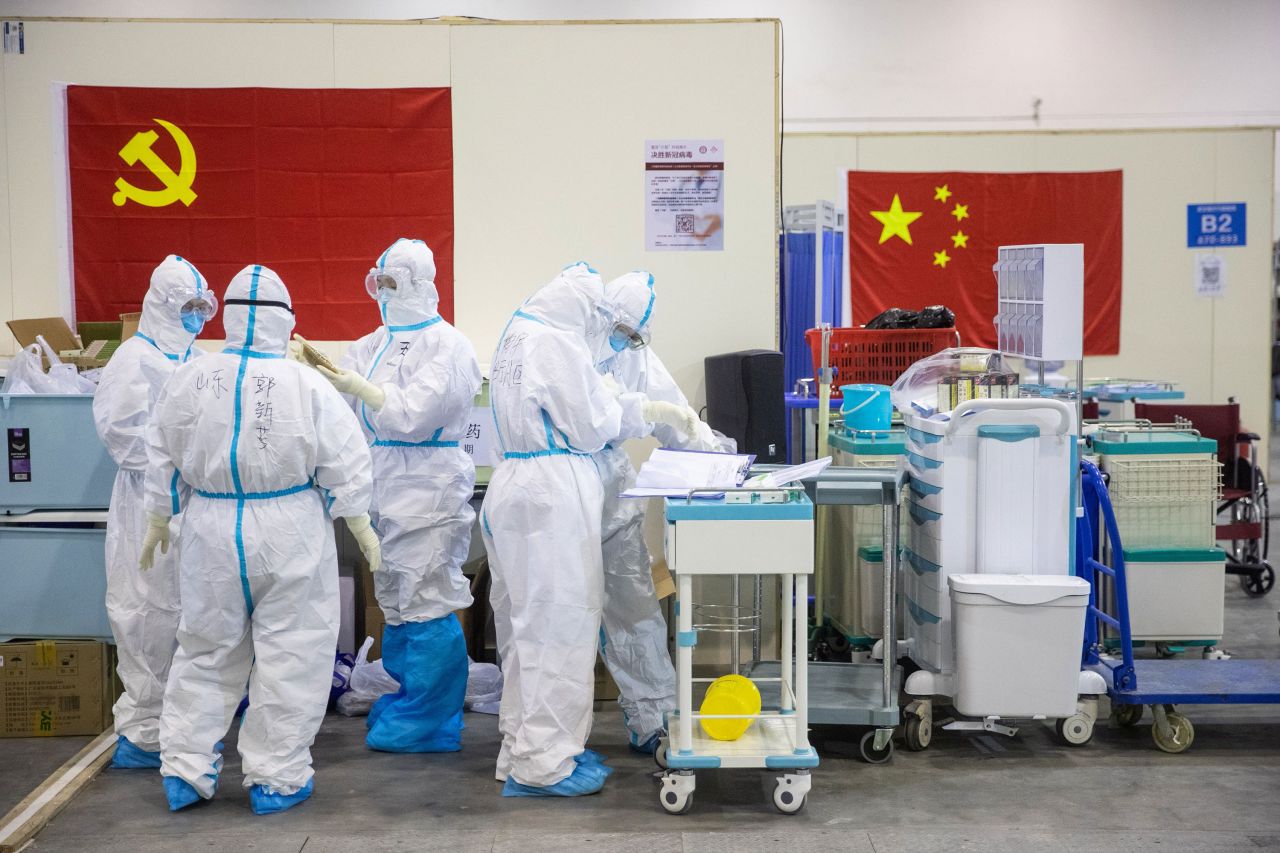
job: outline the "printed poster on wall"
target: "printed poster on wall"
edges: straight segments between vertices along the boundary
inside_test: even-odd
[[[724,238],[724,141],[720,139],[696,140],[645,140],[646,251],[722,251]]]

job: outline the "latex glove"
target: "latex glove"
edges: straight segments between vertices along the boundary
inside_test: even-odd
[[[375,530],[373,529],[368,513],[354,517],[347,517],[345,520],[372,572],[380,571],[382,563],[380,543]]]
[[[689,437],[696,436],[697,415],[690,408],[665,401],[657,401],[649,400],[642,405],[642,416],[648,422],[666,424],[682,432]]]
[[[624,393],[626,389],[610,374],[601,374],[601,381],[612,395],[616,397]]]
[[[148,513],[148,527],[141,545],[139,561],[139,568],[144,571],[150,570],[154,565],[154,552],[158,544],[162,554],[167,555],[169,549],[170,539],[169,525],[170,517]]]
[[[297,340],[289,340],[287,348],[287,358],[304,364],[309,364],[302,355],[302,344]]]
[[[321,365],[317,365],[315,369],[328,379],[338,391],[357,397],[375,411],[380,409],[385,401],[385,393],[377,386],[367,380],[357,372],[341,368],[336,372],[330,370]]]

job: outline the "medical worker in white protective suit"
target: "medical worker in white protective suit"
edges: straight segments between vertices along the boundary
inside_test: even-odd
[[[384,325],[351,345],[342,361],[340,374],[318,368],[339,390],[350,396],[372,450],[374,488],[371,515],[383,548],[383,571],[375,575],[375,593],[386,620],[382,643],[382,658],[387,672],[401,684],[399,691],[380,698],[367,717],[369,748],[399,752],[443,752],[460,750],[469,662],[462,629],[454,612],[472,605],[469,585],[460,568],[467,557],[475,514],[471,507],[476,471],[469,455],[460,447],[482,379],[473,347],[465,337],[439,315],[433,254],[423,241],[400,238],[382,254],[366,279],[366,289],[379,305]]]
[[[118,653],[117,671],[125,690],[113,708],[117,743],[111,766],[119,768],[160,768],[159,722],[166,681],[177,644],[176,637],[180,614],[179,580],[176,559],[162,555],[152,573],[138,571],[138,547],[149,526],[143,502],[147,458],[146,429],[161,388],[179,365],[201,354],[193,343],[207,320],[216,314],[217,300],[198,270],[181,256],[169,255],[153,272],[136,334],[122,343],[104,369],[92,404],[97,433],[118,467],[109,508],[106,535],[107,611]],[[171,503],[179,502],[179,482],[171,482]],[[179,525],[175,519],[170,533],[177,537]]]
[[[490,399],[503,458],[487,491],[481,522],[494,580],[491,595],[504,674],[504,688],[499,721],[503,741],[496,769],[505,796],[575,796],[600,791],[610,771],[598,754],[584,748],[591,726],[594,664],[598,647],[603,594],[600,524],[603,499],[601,479],[591,456],[609,443],[649,434],[655,422],[688,425],[687,411],[677,406],[611,390],[595,367],[610,349],[645,345],[648,336],[640,321],[652,293],[646,283],[620,302],[606,299],[602,278],[584,262],[566,268],[515,312],[500,338],[491,368]]]
[[[675,674],[667,644],[667,624],[655,596],[649,552],[644,540],[644,501],[618,497],[635,483],[636,471],[621,444],[614,441],[594,456],[603,483],[602,540],[604,579],[603,625],[600,640],[605,663],[620,690],[619,698],[633,751],[649,754],[654,753],[664,726],[664,713],[675,709]],[[680,428],[667,423],[656,423],[653,433],[663,447],[705,450],[719,449],[709,426],[700,420],[652,347],[610,349],[600,371],[623,392],[638,392],[655,401],[664,401],[686,410],[688,423]],[[648,272],[640,271],[626,274],[606,285],[606,298],[610,304],[625,304],[626,298],[643,286],[653,289],[653,278]],[[635,327],[647,328],[651,320],[652,295]]]
[[[324,716],[329,695],[339,623],[338,565],[331,518],[344,517],[373,568],[379,564],[379,546],[367,514],[372,491],[369,447],[348,404],[323,377],[284,356],[294,320],[289,293],[274,271],[250,265],[233,278],[224,296],[225,350],[180,367],[164,387],[150,425],[146,501],[149,523],[140,564],[149,569],[158,543],[166,551],[169,516],[173,513],[170,486],[175,474],[192,489],[179,542],[182,590],[182,618],[160,726],[163,782],[172,811],[214,796],[222,766],[221,743],[248,684],[249,705],[239,732],[238,747],[253,810],[260,815],[286,809],[310,797],[313,787],[310,747]]]

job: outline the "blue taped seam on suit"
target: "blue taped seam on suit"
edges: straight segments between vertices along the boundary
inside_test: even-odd
[[[178,483],[180,478],[180,474],[179,470],[175,468],[170,485],[171,507],[171,515],[177,515],[181,511],[178,489]]]
[[[460,441],[451,441],[429,440],[418,442],[414,442],[385,439],[375,439],[370,446],[379,447],[410,447],[433,448],[456,448],[460,446]]]
[[[244,501],[267,500],[280,498],[303,492],[313,488],[314,482],[310,479],[302,484],[284,489],[262,492],[248,492],[222,493],[203,490],[196,490],[196,494],[202,497],[210,499]]]
[[[230,450],[230,460],[233,483],[237,495],[243,495],[244,491],[238,470],[237,450],[242,420],[242,410],[241,397],[243,389],[243,383],[249,360],[242,351],[234,392],[234,403],[233,432]],[[252,615],[253,605],[250,587],[247,575],[247,561],[242,531],[245,500],[237,497],[235,538],[242,588],[248,613]],[[244,351],[252,348],[257,305],[250,304],[249,309]],[[261,265],[254,265],[250,287],[249,300],[256,300],[260,275],[262,269]]]
[[[167,358],[174,361],[178,361],[182,360],[180,356],[163,351],[155,340],[144,334],[139,331],[134,333],[134,337],[140,338],[153,346],[158,351]]]

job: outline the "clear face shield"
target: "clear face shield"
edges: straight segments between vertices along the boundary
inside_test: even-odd
[[[370,270],[365,280],[366,290],[370,297],[383,304],[398,292],[407,292],[411,281],[411,273],[407,268],[399,267],[392,267],[374,268]]]

